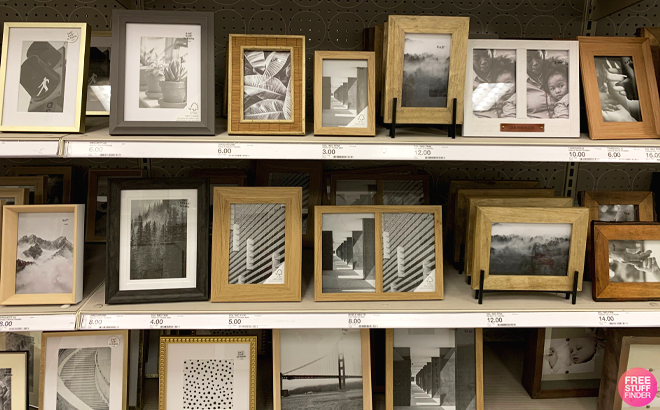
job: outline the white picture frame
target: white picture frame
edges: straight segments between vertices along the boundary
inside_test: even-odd
[[[578,138],[580,134],[579,89],[579,49],[577,41],[505,40],[468,40],[467,72],[466,74],[463,137],[520,137],[543,138]],[[539,56],[540,81],[528,80],[527,68],[528,51]],[[475,67],[475,50],[481,51],[492,61],[485,65],[489,71],[487,80],[480,76]],[[503,67],[512,65],[509,60],[515,57],[515,89],[507,89],[507,69]],[[545,96],[545,101],[528,107],[528,94],[530,90],[538,95],[542,92]],[[568,90],[552,92],[548,91],[547,80],[553,80],[553,87],[557,81],[568,84]],[[477,87],[480,92],[477,97],[488,93],[487,98],[473,100]]]

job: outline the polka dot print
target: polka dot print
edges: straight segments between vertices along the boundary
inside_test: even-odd
[[[224,410],[233,409],[233,388],[234,366],[233,360],[225,360],[212,359],[208,360],[188,360],[184,361],[184,383],[183,406],[183,410]]]

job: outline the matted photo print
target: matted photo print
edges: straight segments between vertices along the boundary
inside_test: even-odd
[[[543,364],[541,383],[541,389],[547,390],[567,388],[569,383],[573,383],[573,388],[598,388],[602,371],[606,336],[603,329],[591,328],[546,328],[545,333]]]
[[[609,278],[610,282],[629,283],[639,282],[646,283],[653,283],[660,282],[660,267],[657,259],[660,254],[660,241],[656,240],[609,240]]]
[[[281,120],[292,121],[292,87],[291,50],[252,50],[246,49],[243,54],[244,79],[243,88],[243,120],[269,120],[274,121]]]
[[[111,347],[68,348],[59,349],[58,356],[57,393],[56,409],[76,410],[84,408],[99,410],[109,409],[110,396],[109,383],[112,378],[111,356],[112,352]]]
[[[329,127],[366,128],[368,124],[368,60],[323,59],[322,66],[322,79],[323,83],[322,98],[322,127]]]

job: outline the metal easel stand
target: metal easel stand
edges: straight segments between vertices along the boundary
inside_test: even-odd
[[[448,125],[448,136],[454,140],[456,136],[456,119],[457,99],[453,97],[452,108],[452,123]],[[397,123],[396,119],[397,109],[397,105],[398,99],[394,97],[392,108],[392,121],[390,127],[390,132],[389,136],[394,139],[396,135],[396,129]]]
[[[483,290],[485,271],[481,269],[480,274],[480,278],[479,289],[475,291],[475,299],[478,299],[478,303],[481,305],[483,301],[483,294],[486,292],[533,292],[531,291],[519,291],[497,290]],[[569,299],[572,294],[572,304],[575,305],[576,303],[578,284],[578,280],[579,272],[575,271],[574,277],[573,290],[569,292],[561,291],[556,291],[558,292],[565,293],[565,299]],[[544,290],[542,291],[533,291],[536,292],[554,292],[552,291]]]

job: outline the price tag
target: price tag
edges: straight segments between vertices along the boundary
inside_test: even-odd
[[[149,328],[154,329],[180,329],[181,327],[180,325],[173,323],[175,322],[173,317],[169,315],[165,314],[152,314],[149,320]]]
[[[228,314],[228,329],[251,329],[258,328],[258,324],[252,323],[252,319],[250,315],[242,314]]]
[[[414,160],[444,160],[447,158],[440,154],[441,147],[430,145],[414,145]]]
[[[117,320],[117,316],[97,315],[83,316],[83,322],[81,327],[84,329],[121,329],[121,316],[119,322]]]
[[[646,148],[644,148],[644,158],[645,162],[660,162],[660,148],[650,147]]]
[[[351,159],[355,158],[354,150],[358,147],[354,145],[328,144],[322,144],[321,149],[321,159]]]
[[[517,327],[516,321],[515,314],[509,313],[486,313],[486,323],[487,327]]]
[[[91,141],[89,143],[87,155],[89,157],[121,157],[121,153],[119,149],[113,143],[107,142],[97,142]]]
[[[378,323],[380,315],[376,314],[369,314],[369,315],[358,313],[347,314],[347,322],[348,328],[359,328],[364,329],[373,328],[377,328],[379,327]]]
[[[627,312],[601,311],[597,312],[597,321],[601,327],[617,327],[628,326]]]
[[[22,331],[29,330],[29,327],[22,323],[22,318],[18,316],[0,316],[0,331]]]
[[[249,150],[245,150],[244,145],[239,143],[219,143],[217,149],[218,156],[221,158],[249,158],[250,154]]]
[[[592,154],[588,148],[582,147],[567,147],[567,153],[568,161],[570,162],[591,161],[595,161],[596,159]]]

